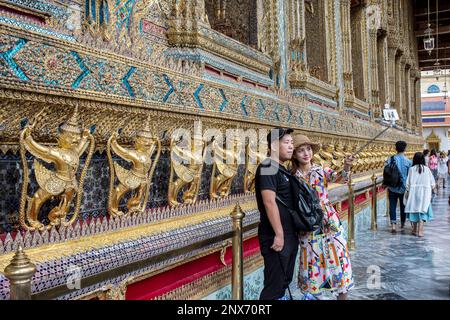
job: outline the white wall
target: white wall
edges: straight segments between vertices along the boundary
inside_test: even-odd
[[[435,128],[423,128],[423,136],[425,140],[431,133],[433,129],[435,133],[438,137],[439,137],[441,141],[440,146],[441,151],[446,151],[450,150],[450,146],[449,139],[447,136],[447,131],[450,130],[450,127],[439,127]],[[428,147],[425,141],[424,148],[424,149],[428,148]]]
[[[441,97],[445,96],[445,90],[450,88],[450,71],[445,69],[445,74],[443,70],[441,75],[437,80],[432,71],[423,71],[421,74],[421,98],[436,97]],[[438,86],[441,91],[440,93],[432,94],[428,94],[427,91],[429,86],[433,85],[433,84]]]

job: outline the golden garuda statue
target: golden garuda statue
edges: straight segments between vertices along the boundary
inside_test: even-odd
[[[218,144],[217,140],[213,140],[212,146],[213,150],[213,167],[210,186],[210,199],[216,199],[227,196],[230,194],[233,178],[237,175],[240,155],[242,146],[240,139],[237,135],[234,135],[231,142],[231,148],[225,150]]]
[[[108,207],[110,215],[114,217],[137,212],[144,212],[148,201],[152,177],[161,152],[161,142],[150,126],[151,122],[150,116],[148,117],[143,129],[137,132],[134,142],[134,148],[127,148],[120,145],[117,140],[121,131],[120,129],[112,134],[107,143],[107,153],[110,169],[110,187]],[[123,197],[130,192],[133,194],[127,202],[127,213],[125,213],[119,209],[120,203]],[[127,169],[123,167],[118,163],[113,160],[113,152],[122,159],[131,163],[131,168]],[[156,149],[156,154],[155,158],[152,162],[152,156]],[[117,176],[118,183],[115,187],[115,176]]]
[[[333,154],[332,169],[336,171],[340,171],[342,169],[343,165],[344,157],[345,159],[344,147],[342,143],[343,142],[338,141],[332,154]]]
[[[82,131],[78,125],[78,109],[76,106],[72,117],[59,128],[58,146],[46,146],[34,140],[32,134],[36,122],[43,110],[36,116],[33,123],[25,125],[20,134],[20,149],[24,173],[24,182],[23,182],[19,215],[21,226],[28,230],[49,228],[60,224],[67,226],[71,224],[77,219],[81,203],[84,180],[94,149],[94,139],[92,135],[95,126],[91,126],[91,130],[86,129]],[[34,171],[39,188],[32,197],[27,196],[29,179],[26,151],[30,152],[34,157]],[[48,199],[59,199],[59,204],[50,210],[47,216],[50,223],[46,226],[38,220],[41,207]],[[80,158],[89,145],[89,149],[87,157],[79,179],[77,181],[77,174]],[[77,198],[75,205],[74,212],[67,222],[67,218],[75,194]],[[48,168],[43,163],[54,164],[54,170]]]
[[[202,136],[195,134],[192,140],[192,144],[187,146],[181,146],[180,141],[182,139],[177,139],[175,135],[171,137],[170,144],[171,167],[170,171],[168,197],[169,205],[174,206],[182,204],[182,203],[189,204],[195,203],[197,199],[201,183],[201,174],[206,153],[205,142]],[[182,193],[181,197],[182,201],[177,201],[181,191]]]
[[[333,144],[329,143],[327,143],[323,145],[323,147],[319,150],[319,154],[322,160],[322,166],[326,167],[327,168],[331,168],[333,163],[334,158],[333,157],[334,148]]]
[[[268,155],[261,153],[257,152],[251,147],[251,143],[246,144],[246,159],[245,164],[244,187],[244,192],[255,192],[255,179],[256,171],[258,166]]]

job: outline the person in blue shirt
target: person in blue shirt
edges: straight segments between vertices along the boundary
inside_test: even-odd
[[[395,145],[397,153],[393,158],[395,158],[397,166],[400,172],[401,176],[402,184],[398,187],[388,187],[389,193],[389,207],[391,226],[391,230],[394,234],[397,230],[396,229],[397,220],[396,213],[398,199],[400,202],[400,209],[401,229],[403,229],[406,221],[405,205],[403,201],[406,188],[406,183],[409,169],[412,165],[411,160],[407,159],[404,153],[408,144],[404,141],[397,141]],[[390,163],[392,156],[386,161],[386,165]]]

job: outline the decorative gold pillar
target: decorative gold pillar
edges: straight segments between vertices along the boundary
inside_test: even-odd
[[[352,105],[354,101],[353,79],[352,62],[351,30],[350,12],[350,8],[351,0],[340,0],[340,14],[341,18],[342,40],[343,62],[343,68],[344,90],[344,105]]]
[[[8,266],[7,265],[4,271],[4,274],[10,282],[10,300],[31,300],[31,280],[36,271],[36,267],[30,260],[24,252],[22,248],[23,247],[19,247],[13,258]]]
[[[244,269],[243,260],[243,237],[242,222],[245,216],[245,214],[242,210],[238,203],[237,203],[231,215],[233,227],[232,250],[232,256],[233,254],[232,263],[232,300],[243,300],[243,267]]]
[[[370,73],[371,79],[370,84],[371,84],[369,100],[370,104],[370,110],[373,118],[377,118],[380,116],[379,91],[378,68],[378,63],[377,40],[377,29],[371,28],[369,31],[369,43],[371,55],[370,56]]]
[[[372,179],[372,203],[371,222],[371,229],[372,231],[376,231],[377,229],[377,184],[376,182],[377,178],[375,174],[374,173],[371,179]]]
[[[355,217],[355,211],[354,204],[355,198],[352,180],[350,176],[348,183],[348,191],[349,189],[348,197],[348,201],[349,205],[348,210],[348,241],[347,241],[349,250],[350,249],[355,249],[355,225],[354,221]]]

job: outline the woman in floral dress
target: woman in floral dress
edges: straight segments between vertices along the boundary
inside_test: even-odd
[[[295,151],[292,160],[292,166],[293,172],[298,178],[303,179],[318,193],[324,213],[324,228],[320,230],[300,235],[300,256],[298,278],[298,286],[307,299],[318,299],[323,292],[328,291],[337,296],[338,300],[346,300],[348,291],[353,285],[352,272],[348,249],[343,227],[338,215],[328,198],[328,183],[346,183],[351,166],[355,159],[347,156],[344,161],[344,169],[339,172],[312,163],[313,153],[320,149],[320,145],[313,143],[305,135],[295,135],[294,140]]]

